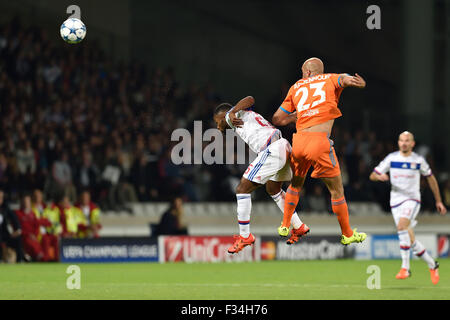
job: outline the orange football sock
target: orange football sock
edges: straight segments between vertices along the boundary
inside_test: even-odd
[[[295,188],[290,185],[286,192],[284,208],[283,226],[289,228],[291,223],[291,219],[293,214],[294,213],[299,200],[300,194],[300,188]]]
[[[349,221],[348,208],[345,198],[346,197],[342,197],[342,198],[334,200],[334,199],[331,200],[332,204],[332,208],[333,212],[337,215],[337,218],[341,228],[342,234],[346,236],[347,237],[351,237],[353,234],[353,230],[351,229]]]

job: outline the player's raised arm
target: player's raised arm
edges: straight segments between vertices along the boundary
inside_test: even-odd
[[[431,175],[427,177],[427,181],[431,189],[435,199],[436,203],[436,207],[438,211],[441,215],[445,215],[447,212],[447,210],[442,201],[438,183],[434,175]]]
[[[237,118],[236,114],[240,111],[245,110],[255,105],[255,99],[251,96],[247,96],[239,101],[228,113],[229,118],[233,125],[234,126],[239,127],[243,125],[243,121],[242,120]]]
[[[338,82],[340,86],[344,88],[347,87],[365,88],[366,87],[366,83],[364,79],[358,74],[356,72],[355,76],[351,76],[347,74],[341,74],[339,77]]]

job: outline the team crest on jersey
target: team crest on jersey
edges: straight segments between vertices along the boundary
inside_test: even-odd
[[[416,163],[411,163],[410,168],[414,170],[418,167],[417,166]]]

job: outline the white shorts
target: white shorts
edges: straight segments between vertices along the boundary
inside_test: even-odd
[[[250,164],[243,176],[247,180],[260,184],[264,184],[268,181],[291,181],[292,177],[292,171],[290,165],[289,158],[292,148],[289,142],[286,139],[282,138],[270,144],[267,149],[259,153],[255,160]]]
[[[396,226],[398,225],[400,218],[405,218],[409,220],[410,220],[410,228],[414,228],[417,224],[416,218],[420,210],[420,203],[414,200],[407,200],[399,205],[391,208],[391,209]]]

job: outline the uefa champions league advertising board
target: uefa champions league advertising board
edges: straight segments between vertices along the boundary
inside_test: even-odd
[[[89,239],[62,239],[60,249],[60,261],[64,263],[83,263],[90,262],[94,263],[111,262],[158,262],[158,248],[156,239],[145,237],[140,238],[111,238]]]

